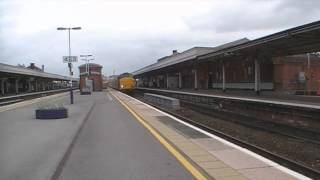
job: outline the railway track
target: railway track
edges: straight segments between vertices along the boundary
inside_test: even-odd
[[[35,98],[40,97],[46,96],[63,92],[69,91],[70,89],[68,88],[66,89],[51,90],[49,91],[37,92],[22,94],[17,95],[7,96],[0,97],[0,107],[6,105],[12,104],[26,100]],[[74,88],[75,91],[78,88]]]
[[[194,120],[183,116],[167,109],[161,107],[154,104],[151,104],[143,99],[144,98],[140,95],[137,96],[139,97],[135,96],[134,97],[159,109],[180,119],[193,125],[206,131],[216,135],[233,143],[250,150],[267,158],[282,165],[307,176],[315,179],[319,179],[320,177],[320,171],[316,169],[310,167],[303,164],[287,158],[283,156],[269,150],[257,146],[244,141],[238,138],[236,138],[216,129],[214,129],[204,124],[198,122]],[[274,133],[276,132],[271,130],[268,132],[272,132]],[[317,141],[313,142],[316,143],[320,143]],[[250,127],[253,128],[253,126]]]
[[[189,102],[184,101],[180,101],[184,106],[195,110],[208,115],[224,120],[232,121],[232,122],[243,125],[244,126],[258,129],[263,130],[269,132],[280,134],[285,136],[293,138],[298,139],[301,141],[308,142],[320,145],[320,132],[315,131],[306,129],[299,128],[292,126],[287,125],[285,124],[275,123],[271,121],[266,121],[255,118],[243,116],[241,118],[239,115],[230,113],[231,112],[223,112],[214,110],[198,104],[196,105]]]
[[[295,110],[287,109],[277,109],[277,108],[270,112],[270,109],[257,108],[254,106],[248,106],[242,109],[230,108],[232,103],[234,107],[240,106],[235,102],[230,103],[222,102],[218,101],[212,104],[208,103],[208,99],[199,98],[193,95],[189,97],[177,95],[177,93],[170,94],[164,94],[160,91],[159,94],[175,98],[179,99],[184,106],[204,114],[224,120],[231,121],[235,123],[240,124],[244,126],[258,129],[263,130],[268,132],[277,133],[289,137],[297,139],[303,142],[308,142],[320,145],[320,131],[319,133],[320,124],[317,118],[318,114],[314,112],[308,115],[308,116],[297,113],[295,113],[298,117],[302,117],[305,119],[295,119],[295,115],[290,113],[294,113]],[[289,115],[282,117],[276,114],[286,114],[285,111],[290,111]],[[273,115],[271,117],[270,114],[274,114],[274,116],[278,116],[277,119],[272,119]],[[308,126],[299,124],[295,122],[303,123],[307,122]],[[136,94],[140,94],[145,91],[136,91]],[[250,111],[250,109],[255,109],[255,112]],[[158,94],[159,93],[151,91],[151,93]],[[222,106],[229,106],[229,108],[225,108]],[[309,111],[306,108],[305,111]]]

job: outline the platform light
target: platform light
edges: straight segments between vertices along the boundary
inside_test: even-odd
[[[80,57],[84,57],[86,59],[80,59],[86,62],[86,73],[88,77],[89,75],[89,61],[95,60],[93,59],[95,58],[89,59],[86,58],[94,56],[90,54],[88,55],[80,55]]]
[[[71,56],[71,52],[70,37],[70,31],[73,30],[81,30],[81,27],[71,27],[73,28],[67,27],[58,27],[57,30],[68,30],[69,50],[69,60]],[[72,80],[73,76],[72,67],[72,63],[70,62],[69,61],[68,65],[70,73],[70,84],[71,84],[70,88],[71,86],[70,91],[70,103],[73,104],[73,88],[72,84],[73,86]]]

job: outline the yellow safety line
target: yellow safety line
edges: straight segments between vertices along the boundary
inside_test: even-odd
[[[185,157],[168,142],[152,127],[140,116],[131,108],[117,96],[111,93],[109,94],[111,94],[131,113],[145,128],[149,130],[152,135],[172,154],[196,179],[207,179],[203,174],[188,161]]]

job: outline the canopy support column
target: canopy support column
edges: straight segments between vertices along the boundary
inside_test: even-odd
[[[256,59],[254,60],[255,66],[255,91],[258,96],[260,93],[260,61],[259,63],[258,59]]]
[[[224,81],[226,81],[225,74],[225,64],[226,63],[222,62],[222,89],[224,93],[226,90],[226,85],[225,87],[226,82]]]

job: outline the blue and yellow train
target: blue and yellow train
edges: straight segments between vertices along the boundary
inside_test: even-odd
[[[109,79],[108,86],[112,88],[116,89],[122,92],[128,93],[132,93],[136,85],[136,80],[134,79],[132,74],[128,73],[124,73],[118,76],[111,76]]]

